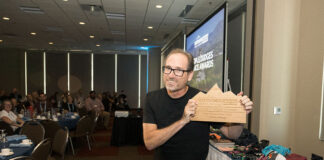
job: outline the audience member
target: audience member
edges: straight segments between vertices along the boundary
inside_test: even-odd
[[[22,97],[18,92],[17,88],[13,88],[12,90],[12,94],[11,92],[9,96],[11,98],[15,98],[19,103],[20,101],[22,98]]]
[[[10,100],[12,105],[12,111],[17,114],[23,114],[24,110],[23,104],[22,106],[18,101],[17,103],[17,99],[14,97],[13,96]]]
[[[21,119],[11,111],[12,107],[12,105],[9,99],[5,99],[7,100],[3,100],[3,108],[1,112],[0,113],[0,119],[5,122],[9,124],[16,133],[18,133],[18,132],[17,128],[22,127],[24,123],[25,122]]]
[[[104,125],[107,130],[108,128],[108,126],[110,114],[109,112],[104,111],[104,107],[101,101],[96,97],[96,93],[95,91],[91,91],[89,94],[91,95],[86,99],[85,104],[85,108],[86,106],[87,111],[96,111],[94,112],[99,113],[99,117],[104,119]]]
[[[41,114],[50,110],[49,106],[47,106],[47,98],[46,94],[42,93],[39,94],[39,99],[37,103],[36,102],[35,107],[36,109],[38,114]]]
[[[110,112],[110,104],[109,100],[107,96],[107,92],[104,92],[102,95],[102,102],[104,106],[105,110],[104,108],[105,111]]]
[[[118,101],[116,110],[129,110],[129,107],[126,101],[125,102],[123,98],[119,98],[119,103]]]
[[[82,90],[80,89],[76,95],[75,97],[75,101],[73,102],[75,102],[75,106],[80,109],[81,108],[85,107],[84,106],[84,99],[86,98],[84,98]]]
[[[67,98],[67,102],[65,103],[63,103],[62,107],[64,112],[77,112],[77,109],[73,102],[74,101],[72,96],[70,95],[68,95]]]
[[[33,101],[35,104],[38,102],[39,98],[39,93],[37,91],[33,91],[31,94]]]

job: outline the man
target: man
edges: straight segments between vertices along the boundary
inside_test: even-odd
[[[22,97],[18,92],[17,88],[13,88],[12,91],[12,93],[8,96],[11,98],[16,98],[16,99],[19,103],[20,101],[22,98]]]
[[[89,96],[86,100],[85,102],[85,106],[88,112],[89,111],[96,111],[94,112],[99,113],[99,118],[100,116],[103,120],[104,122],[104,126],[107,130],[108,128],[110,113],[105,111],[104,112],[104,107],[101,101],[96,97],[96,93],[95,91],[91,91]]]
[[[194,65],[192,56],[180,49],[176,49],[171,51],[165,60],[165,65],[163,69],[164,76],[163,77],[165,88],[147,94],[146,105],[144,109],[143,130],[144,141],[148,150],[156,149],[155,154],[155,159],[170,160],[205,160],[208,154],[209,138],[209,128],[210,124],[205,122],[198,122],[190,121],[190,117],[195,116],[195,111],[197,106],[197,102],[191,98],[195,96],[200,91],[187,85],[187,82],[191,80],[193,76],[193,69]],[[218,126],[224,134],[226,136],[233,139],[238,138],[243,128],[243,125],[237,124],[225,124],[219,123]],[[241,98],[241,102],[244,106],[247,114],[251,112],[253,103],[245,96]]]
[[[10,99],[12,106],[12,111],[17,114],[23,114],[24,110],[23,104],[22,106],[20,103],[18,103],[16,98],[14,97],[13,97],[11,98]]]
[[[39,97],[37,103],[35,105],[36,110],[37,108],[37,113],[40,114],[41,114],[50,110],[49,106],[47,104],[47,98],[46,93],[45,95],[42,91],[39,95]]]
[[[75,100],[75,107],[76,105],[78,109],[85,107],[84,106],[84,99],[82,90],[80,89],[77,93]]]

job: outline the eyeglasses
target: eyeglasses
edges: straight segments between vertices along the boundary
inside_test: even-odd
[[[173,68],[167,66],[163,66],[162,69],[164,74],[170,74],[173,70],[173,72],[176,76],[181,77],[183,76],[184,72],[189,72],[190,70],[175,69],[171,69]]]

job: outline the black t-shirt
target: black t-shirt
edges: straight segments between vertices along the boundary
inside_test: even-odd
[[[192,121],[187,124],[165,143],[159,147],[155,151],[155,159],[164,160],[205,160],[207,156],[208,152],[209,140],[209,128],[210,124],[206,122],[198,122]],[[146,105],[144,108],[144,112],[143,123],[152,123],[157,125],[158,129],[164,128],[168,126],[181,119],[185,107],[188,102],[188,100],[195,96],[200,90],[190,87],[189,88],[186,94],[180,98],[174,99],[169,96],[165,88],[155,91],[148,93],[146,100]]]

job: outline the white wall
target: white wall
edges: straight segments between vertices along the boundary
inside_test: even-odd
[[[283,1],[277,0],[257,0],[257,14],[255,44],[254,52],[255,56],[253,94],[256,111],[252,117],[252,131],[256,132],[260,139],[269,139],[272,144],[278,144],[287,147],[291,147],[293,152],[301,154],[309,158],[312,152],[324,156],[324,142],[318,139],[320,108],[321,87],[324,44],[323,19],[324,1],[320,0],[287,0]],[[273,106],[280,106],[282,110],[282,115],[273,115]]]

